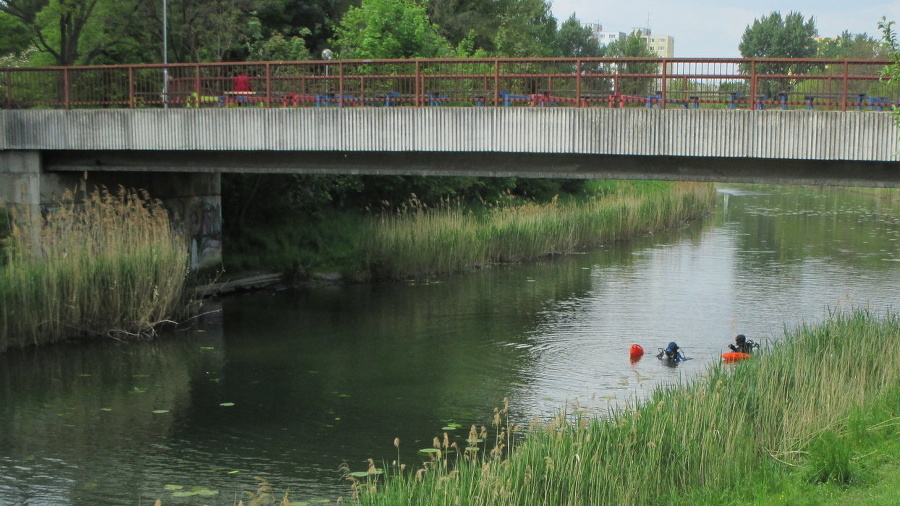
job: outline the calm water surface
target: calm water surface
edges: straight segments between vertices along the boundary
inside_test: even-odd
[[[821,321],[829,311],[860,306],[882,313],[900,299],[900,202],[878,201],[855,192],[799,187],[722,186],[715,215],[683,230],[537,264],[497,268],[440,281],[255,293],[222,300],[190,328],[148,343],[63,346],[0,355],[0,504],[75,505],[178,504],[234,504],[264,476],[280,492],[288,488],[293,501],[333,500],[349,492],[339,467],[365,471],[367,457],[380,463],[398,458],[393,439],[401,438],[400,459],[414,465],[417,449],[426,447],[448,422],[486,424],[506,396],[517,421],[553,416],[563,409],[604,414],[611,406],[644,396],[657,384],[692,378],[714,364],[737,332],[763,343],[782,338],[785,328]],[[670,368],[651,356],[671,339],[681,344],[690,360]],[[641,344],[649,354],[632,365],[627,352],[632,343]],[[195,487],[206,496],[178,497]]]

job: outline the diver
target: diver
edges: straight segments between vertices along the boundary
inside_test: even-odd
[[[736,336],[734,344],[729,344],[728,348],[735,352],[750,354],[755,347],[756,349],[759,345],[753,341],[747,339],[745,335],[741,334]]]
[[[678,362],[685,360],[683,355],[680,350],[680,347],[674,342],[669,342],[665,349],[660,348],[660,352],[657,356],[661,361],[662,359]]]

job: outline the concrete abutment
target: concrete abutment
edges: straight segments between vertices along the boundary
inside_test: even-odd
[[[50,172],[45,169],[41,151],[0,151],[0,197],[19,223],[27,223],[33,248],[39,248],[38,236],[41,226],[43,212],[57,203],[66,190],[74,190],[86,181],[88,190],[101,187],[115,193],[120,188],[144,190],[153,198],[159,199],[170,212],[174,223],[184,228],[190,240],[191,265],[193,269],[220,266],[222,259],[221,175],[216,172],[195,173],[159,172],[120,172],[114,173],[92,172]]]

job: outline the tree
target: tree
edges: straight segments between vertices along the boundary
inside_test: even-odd
[[[430,0],[425,4],[431,20],[438,28],[439,33],[447,39],[453,46],[458,46],[467,39],[471,40],[472,51],[483,49],[490,51],[495,49],[494,41],[499,25],[500,14],[502,6],[501,2],[490,0]]]
[[[557,55],[557,22],[550,9],[550,4],[543,0],[508,0],[500,16],[500,27],[495,38],[496,51],[499,56],[512,57],[548,57]]]
[[[646,41],[637,30],[627,36],[608,45],[607,50],[607,56],[618,58],[635,58],[642,59],[658,57],[649,47]],[[648,95],[655,90],[652,89],[656,79],[644,77],[638,78],[620,79],[618,92],[625,95]],[[621,74],[655,74],[659,72],[658,63],[651,61],[626,61],[616,64],[616,73]]]
[[[32,42],[39,51],[51,59],[47,63],[64,66],[79,64],[87,65],[117,46],[125,43],[126,35],[136,20],[136,13],[140,0],[3,0],[0,4],[4,13],[17,19],[27,27]],[[37,63],[45,63],[38,58]]]
[[[790,12],[784,19],[777,11],[754,21],[754,23],[746,28],[739,46],[739,51],[744,58],[810,58],[816,56],[817,44],[814,38],[818,33],[812,17],[805,21],[803,15],[798,12]]]
[[[884,57],[885,50],[883,44],[877,40],[864,33],[860,34],[852,34],[848,31],[844,31],[838,37],[830,39],[822,39],[817,42],[817,57],[824,58],[849,59],[875,59]]]
[[[5,12],[0,11],[0,57],[5,56],[14,56],[20,54],[31,46],[31,38],[29,32],[29,27],[19,19]]]
[[[560,26],[557,36],[557,45],[559,52],[559,56],[568,57],[602,57],[606,52],[606,47],[600,45],[598,41],[593,38],[590,28],[583,26],[581,22],[573,15]]]
[[[290,40],[294,37],[303,38],[311,54],[319,54],[324,49],[330,47],[328,42],[334,35],[334,28],[339,22],[343,14],[357,1],[347,0],[269,0],[259,8],[257,16],[262,26],[262,38],[267,39],[279,34],[286,40]]]
[[[806,20],[800,12],[790,12],[784,19],[777,11],[754,21],[754,23],[746,28],[739,46],[740,54],[746,58],[811,58],[816,56],[817,46],[815,38],[818,34],[813,18]],[[774,74],[782,76],[805,74],[809,69],[809,65],[783,62],[758,63],[755,70],[757,74]],[[789,92],[792,87],[792,80],[786,76],[759,81],[756,88],[759,93],[773,97],[782,92]],[[744,71],[749,72],[748,68],[744,65]]]
[[[443,57],[453,55],[450,43],[438,33],[438,29],[429,19],[425,9],[413,0],[362,0],[361,6],[350,8],[336,28],[333,43],[341,58],[350,59],[394,58],[426,58]]]
[[[218,62],[244,58],[246,43],[252,34],[252,22],[255,18],[255,12],[266,4],[265,0],[169,0],[168,5],[169,10],[168,19],[170,43],[168,44],[171,55],[170,61],[181,62]]]

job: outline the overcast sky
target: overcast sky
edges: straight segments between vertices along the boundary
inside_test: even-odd
[[[574,13],[581,22],[600,23],[606,31],[630,32],[633,27],[649,27],[653,34],[674,36],[675,57],[740,57],[738,46],[745,29],[756,19],[778,10],[784,15],[791,11],[800,12],[806,19],[813,17],[820,36],[833,37],[845,30],[855,33],[866,33],[880,40],[881,33],[876,26],[883,16],[900,23],[900,1],[874,0],[796,0],[790,1],[754,0],[551,0],[553,14],[561,24]]]

